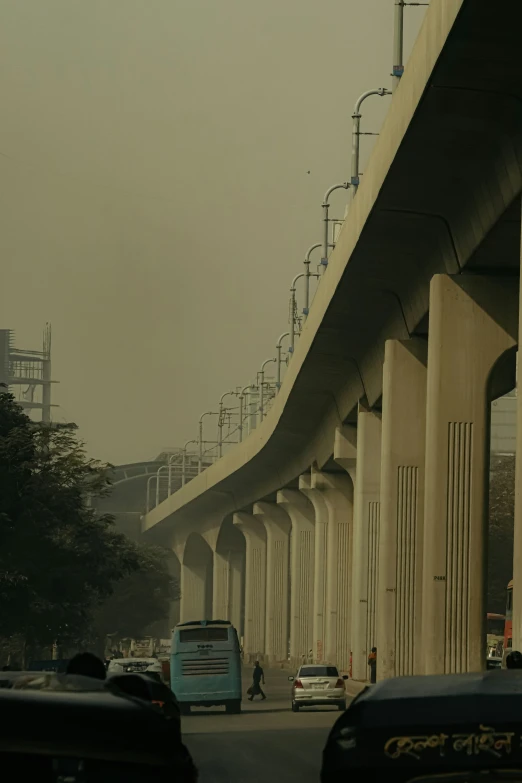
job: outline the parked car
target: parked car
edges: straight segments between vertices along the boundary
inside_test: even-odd
[[[310,665],[303,665],[299,668],[295,677],[288,677],[292,683],[291,706],[293,712],[298,712],[301,707],[318,706],[323,706],[327,705],[336,706],[343,712],[346,708],[346,700],[345,681],[349,677],[340,675],[337,667],[328,665]]]
[[[163,683],[163,668],[161,663],[155,658],[117,658],[110,660],[107,671],[108,676],[117,674],[130,673],[145,674],[158,681]]]

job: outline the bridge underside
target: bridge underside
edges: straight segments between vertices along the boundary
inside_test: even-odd
[[[368,650],[377,645],[379,675],[475,670],[484,666],[485,578],[487,514],[487,477],[490,402],[515,387],[518,330],[522,161],[522,59],[519,54],[522,7],[513,0],[492,7],[490,0],[432,0],[423,28],[321,283],[280,393],[264,422],[244,443],[150,513],[144,521],[144,533],[182,552],[195,531],[204,539],[219,601],[206,597],[205,613],[226,605],[241,618],[247,654],[287,658],[289,641],[291,658],[334,661],[347,668],[352,653],[354,678],[366,679]],[[244,536],[242,555],[220,554],[221,582],[216,577],[217,541],[226,518]],[[522,607],[516,591],[515,573],[515,617]]]

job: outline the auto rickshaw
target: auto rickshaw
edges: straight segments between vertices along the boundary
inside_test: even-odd
[[[141,783],[171,779],[185,783],[195,783],[197,773],[182,744],[173,740],[172,728],[160,710],[140,699],[107,686],[105,681],[74,675],[63,675],[47,672],[18,672],[0,674],[0,761],[5,774],[29,781],[52,781],[56,783]]]
[[[321,783],[335,783],[346,780],[364,780],[435,783],[441,781],[466,783],[477,780],[490,783],[509,780],[522,782],[522,671],[499,670],[465,674],[403,677],[382,681],[365,690],[356,697],[332,728],[324,750],[321,777]]]

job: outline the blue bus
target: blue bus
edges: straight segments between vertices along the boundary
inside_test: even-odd
[[[224,705],[227,713],[237,714],[241,713],[241,700],[242,692],[240,647],[236,630],[229,621],[219,620],[202,620],[176,624],[173,633],[171,652],[171,688],[179,702],[182,714],[189,714],[191,706],[209,706]]]

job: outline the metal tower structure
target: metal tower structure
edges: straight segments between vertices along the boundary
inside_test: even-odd
[[[44,328],[42,350],[32,350],[16,348],[14,342],[14,330],[0,329],[0,383],[5,383],[21,406],[28,411],[41,411],[41,421],[47,423],[51,421],[51,408],[56,406],[52,405],[51,398],[51,385],[56,382],[51,380],[51,326],[48,322]]]

